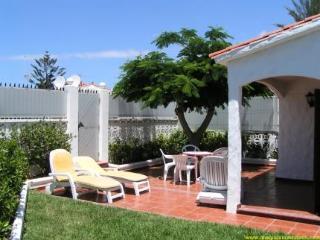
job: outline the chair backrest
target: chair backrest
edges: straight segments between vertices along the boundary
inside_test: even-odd
[[[161,148],[160,147],[160,151],[162,155],[162,159],[164,164],[166,164],[166,163],[174,161],[173,156],[171,155],[165,154]]]
[[[51,172],[54,173],[63,172],[74,173],[75,171],[75,169],[72,161],[72,157],[70,153],[67,150],[63,149],[58,149],[51,151],[49,157]]]
[[[200,179],[202,184],[207,188],[217,190],[226,190],[227,188],[227,175],[228,177],[227,157],[223,157],[207,156],[202,159],[200,163]]]
[[[179,170],[186,170],[187,168],[189,157],[185,155],[173,155],[174,160],[176,165],[176,168]]]
[[[190,144],[188,144],[184,146],[183,145],[182,152],[191,151],[200,151],[200,150],[197,146]]]
[[[223,148],[219,148],[214,151],[213,151],[212,155],[214,156],[218,156],[227,157],[228,155],[228,148],[226,147],[221,147]]]
[[[74,161],[75,166],[81,170],[85,170],[96,173],[102,175],[106,174],[106,173],[97,163],[94,159],[88,156],[79,156],[73,158],[73,163]]]

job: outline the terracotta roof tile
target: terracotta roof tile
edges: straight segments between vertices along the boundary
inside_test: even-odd
[[[253,43],[267,38],[272,37],[281,33],[304,25],[309,23],[310,22],[315,20],[320,19],[320,14],[318,14],[313,16],[312,16],[305,19],[301,21],[290,24],[270,32],[243,42],[238,44],[233,45],[222,50],[214,52],[210,54],[209,55],[210,58],[213,58],[219,56],[223,54],[231,51],[248,45]]]

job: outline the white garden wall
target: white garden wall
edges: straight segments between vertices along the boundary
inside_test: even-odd
[[[143,108],[141,104],[135,103],[128,103],[119,98],[113,99],[106,90],[100,94],[96,91],[80,91],[68,86],[63,90],[46,90],[29,88],[3,87],[0,87],[0,119],[1,129],[8,132],[11,128],[14,125],[37,121],[44,119],[47,121],[62,121],[66,123],[69,132],[73,135],[72,142],[73,147],[72,152],[75,155],[88,155],[96,159],[107,160],[107,150],[108,140],[111,142],[116,139],[127,139],[133,137],[148,141],[160,134],[168,134],[179,127],[178,119],[175,115],[174,110],[175,105],[171,104],[166,108],[160,107],[156,109]],[[243,115],[243,130],[255,131],[274,132],[278,130],[278,111],[277,98],[265,99],[257,97],[251,100],[250,107],[245,108],[245,112]],[[209,129],[214,130],[227,130],[228,126],[227,121],[228,114],[226,109],[218,109],[216,114],[210,124]],[[191,127],[195,129],[200,126],[203,116],[196,113],[188,113],[186,117]],[[105,120],[107,115],[110,121]],[[104,132],[100,129],[107,129]],[[105,98],[107,100],[100,101]],[[101,144],[99,139],[102,139]]]
[[[44,118],[42,117],[51,118],[66,118],[66,92],[61,90],[48,90],[36,89],[22,88],[4,87],[0,87],[0,118]]]

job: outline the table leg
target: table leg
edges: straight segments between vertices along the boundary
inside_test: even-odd
[[[176,166],[174,169],[174,178],[173,179],[175,185],[176,183],[177,175],[177,171],[178,173]]]
[[[198,179],[198,165],[199,163],[198,158],[195,163],[195,177],[197,181]]]

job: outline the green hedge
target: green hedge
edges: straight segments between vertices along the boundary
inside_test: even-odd
[[[159,148],[163,149],[165,153],[172,154],[176,154],[181,153],[181,150],[184,145],[188,144],[188,140],[185,134],[180,130],[178,130],[169,135],[161,135],[152,141],[150,142],[144,143],[137,139],[132,139],[124,141],[117,140],[109,145],[109,154],[111,163],[122,164],[136,162],[156,158],[161,156]],[[269,157],[278,159],[278,154],[277,149],[270,153],[269,152],[270,145],[266,143],[262,146],[257,143],[250,143],[249,138],[250,134],[242,133],[242,145],[243,155],[249,158],[258,158],[265,159]],[[227,134],[226,132],[216,131],[208,131],[205,132],[199,145],[199,149],[206,151],[213,151],[218,148],[228,146]]]
[[[14,218],[16,209],[19,199],[19,195],[23,182],[27,177],[46,176],[49,171],[49,152],[57,148],[62,148],[70,150],[70,136],[65,133],[66,129],[62,123],[37,122],[35,123],[25,124],[19,127],[15,127],[8,136],[2,132],[0,134],[0,239],[4,239],[10,230],[10,224]]]
[[[22,148],[26,154],[29,165],[29,176],[30,178],[43,176],[47,176],[50,170],[49,161],[49,153],[53,150],[59,148],[70,150],[70,141],[71,137],[68,133],[67,135],[65,126],[61,123],[56,123],[40,121],[41,122],[31,123],[25,124],[13,130],[11,134],[11,138],[15,139],[19,144]]]
[[[144,143],[143,143],[138,139],[130,139],[124,142],[120,140],[116,140],[116,141],[109,145],[109,154],[110,162],[113,163],[118,164],[122,164],[141,161],[155,158],[159,156],[159,145],[155,141]]]
[[[136,162],[156,158],[161,156],[159,149],[160,147],[167,153],[174,154],[181,153],[181,150],[184,145],[189,144],[186,135],[180,130],[178,130],[169,135],[161,135],[152,141],[145,143],[142,142],[138,139],[130,139],[125,141],[117,140],[109,145],[109,153],[110,163],[121,164]],[[201,150],[212,151],[220,147],[227,146],[227,137],[225,133],[219,132],[207,131],[204,135],[201,142],[199,146]]]
[[[10,224],[14,218],[17,205],[19,201],[19,194],[23,183],[27,176],[28,167],[27,160],[26,156],[23,150],[19,145],[14,139],[0,139],[0,205],[0,239],[4,239],[10,230]]]

